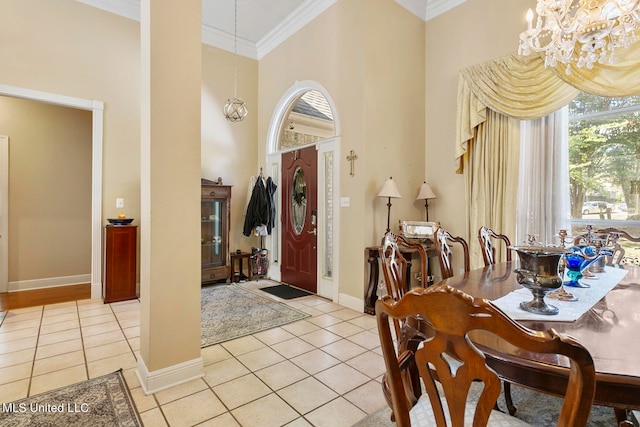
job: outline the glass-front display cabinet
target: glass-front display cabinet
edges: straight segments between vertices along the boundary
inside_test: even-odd
[[[213,181],[201,179],[201,264],[202,268],[201,279],[202,283],[216,282],[228,279],[230,270],[229,257],[229,232],[230,212],[231,186],[219,184]]]

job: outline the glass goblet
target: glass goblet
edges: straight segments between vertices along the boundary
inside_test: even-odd
[[[582,271],[591,264],[592,260],[586,259],[584,255],[580,252],[572,252],[572,253],[564,255],[567,271],[568,281],[564,282],[564,286],[580,288],[589,288],[589,284],[584,284],[579,281],[583,277]]]

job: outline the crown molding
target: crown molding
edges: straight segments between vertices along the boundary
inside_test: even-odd
[[[427,0],[427,5],[426,12],[425,21],[432,19],[452,9],[465,2],[467,0]]]
[[[304,0],[304,2],[294,10],[281,22],[254,45],[253,43],[241,38],[237,39],[237,54],[253,59],[259,60],[318,16],[339,0]],[[424,21],[432,19],[465,2],[467,0],[394,0],[399,4]],[[140,5],[139,0],[75,0],[81,3],[95,7],[133,20],[140,21]],[[206,25],[202,25],[202,43],[234,53],[234,40],[233,35],[227,33]]]
[[[426,21],[427,12],[428,4],[428,0],[394,0],[399,4],[424,21]]]
[[[111,0],[76,0],[76,1],[125,17],[133,20],[140,21],[140,4],[139,0],[119,0],[115,1]]]
[[[394,0],[399,4],[424,21],[427,21],[436,17],[465,2],[467,0]]]
[[[202,35],[201,37],[202,43],[222,49],[230,52],[234,52],[234,36],[223,31],[204,25],[202,25]],[[256,60],[259,59],[257,50],[255,44],[239,37],[237,40],[237,54],[243,56]]]
[[[281,23],[255,44],[240,38],[237,41],[237,54],[258,60],[315,18],[338,0],[305,0],[302,4],[286,17]],[[77,1],[113,13],[126,17],[133,20],[140,21],[140,7],[139,0],[75,0]],[[232,35],[209,26],[202,25],[202,42],[227,51],[234,52],[234,40]]]
[[[306,0],[303,4],[290,13],[285,19],[260,40],[256,44],[259,59],[263,57],[272,50],[310,22],[335,3],[338,0]]]

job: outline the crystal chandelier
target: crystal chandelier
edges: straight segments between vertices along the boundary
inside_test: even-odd
[[[529,9],[526,16],[528,29],[520,34],[519,53],[527,56],[532,52],[545,52],[545,66],[555,67],[559,61],[566,65],[566,73],[570,75],[572,63],[579,67],[592,68],[594,63],[607,64],[615,63],[617,59],[615,53],[616,49],[630,47],[636,40],[636,32],[640,25],[640,0],[538,0],[536,10],[538,17],[534,27],[533,22],[534,13]]]
[[[243,120],[246,116],[248,112],[245,102],[242,98],[237,97],[237,0],[235,0],[234,25],[234,97],[228,99],[223,109],[223,112],[226,119],[232,122],[238,122]]]

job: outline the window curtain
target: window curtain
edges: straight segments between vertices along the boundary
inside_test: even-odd
[[[470,239],[476,239],[480,226],[487,225],[498,233],[505,234],[512,240],[516,230],[516,218],[511,209],[505,208],[513,206],[517,195],[517,179],[510,178],[518,175],[519,145],[512,142],[518,140],[520,121],[491,110],[486,111],[486,120],[477,126],[475,136],[470,143],[472,149],[467,153],[465,175],[465,193],[467,197],[467,234]],[[469,246],[471,269],[484,266],[480,245],[471,243]],[[504,259],[506,248],[502,245],[496,245],[496,260]]]
[[[548,211],[535,213],[541,222],[531,227],[541,241],[550,241],[558,228],[568,228],[564,211],[568,212],[568,200],[562,197],[563,190],[548,187],[554,182],[569,180],[551,171],[542,157],[531,161],[530,169],[522,178],[520,194],[531,191],[533,182],[539,187],[533,192],[535,196],[522,201],[522,206],[517,208],[512,201],[516,199],[512,186],[502,186],[502,182],[518,182],[520,165],[512,156],[513,150],[495,150],[491,156],[507,156],[500,161],[487,163],[486,154],[502,144],[520,146],[520,133],[531,139],[521,148],[522,157],[546,156],[547,163],[550,156],[558,170],[567,168],[557,162],[563,161],[556,142],[566,143],[559,138],[563,118],[556,115],[543,119],[567,104],[581,91],[606,96],[628,96],[640,93],[640,42],[619,53],[620,60],[614,65],[595,64],[592,70],[573,68],[568,75],[565,68],[545,68],[543,58],[537,55],[521,56],[514,54],[464,69],[459,74],[455,151],[455,165],[457,173],[464,173],[467,211],[467,237],[474,238],[480,225],[485,225],[511,237],[516,235],[515,225],[504,218],[517,218],[516,213],[533,206],[553,208],[553,203],[548,203],[548,197],[552,196],[557,210],[551,215]],[[523,132],[515,132],[510,120],[494,116],[492,112],[499,113],[512,119],[535,121],[524,126]],[[519,243],[528,230],[525,216],[522,232],[517,235],[515,243]],[[494,170],[497,163],[504,167],[507,175],[502,176]],[[494,185],[499,187],[488,190],[486,185]],[[541,181],[542,174],[548,175],[547,180]],[[496,144],[488,148],[484,144]]]
[[[516,203],[518,192],[520,132],[520,121],[542,117],[554,112],[574,98],[580,92],[556,77],[554,73],[546,68],[539,57],[524,57],[513,54],[497,60],[489,61],[461,71],[459,77],[456,158],[457,172],[465,174],[465,188],[467,223],[465,232],[469,239],[475,239],[479,228],[484,225],[499,233],[506,235],[516,244]],[[479,267],[483,263],[477,245],[470,245],[471,267]],[[503,250],[496,254],[496,260],[505,260]]]
[[[528,120],[543,117],[554,112],[571,101],[580,91],[558,78],[555,72],[545,67],[542,59],[537,56],[522,56],[512,54],[505,57],[476,65],[463,70],[459,74],[457,124],[455,155],[456,167],[459,174],[464,171],[463,156],[467,152],[469,142],[474,136],[474,128],[486,119],[486,110],[489,109],[520,120]]]
[[[640,42],[627,49],[621,49],[618,54],[619,62],[605,65],[595,63],[592,69],[572,67],[570,74],[566,74],[566,66],[560,64],[556,67],[545,68],[543,57],[535,55],[523,56],[513,54],[473,66],[459,72],[457,119],[456,124],[455,159],[458,174],[463,172],[462,157],[467,150],[468,142],[474,137],[474,128],[486,119],[487,108],[521,120],[535,119],[549,115],[568,103],[581,91],[601,96],[618,97],[640,94]]]
[[[560,244],[556,235],[559,229],[570,229],[569,173],[568,168],[568,108],[565,106],[556,112],[542,118],[528,121],[521,121],[520,148],[525,155],[520,157],[519,177],[516,216],[518,225],[515,244],[521,244],[528,241],[529,234],[534,236],[537,241],[546,244]]]

